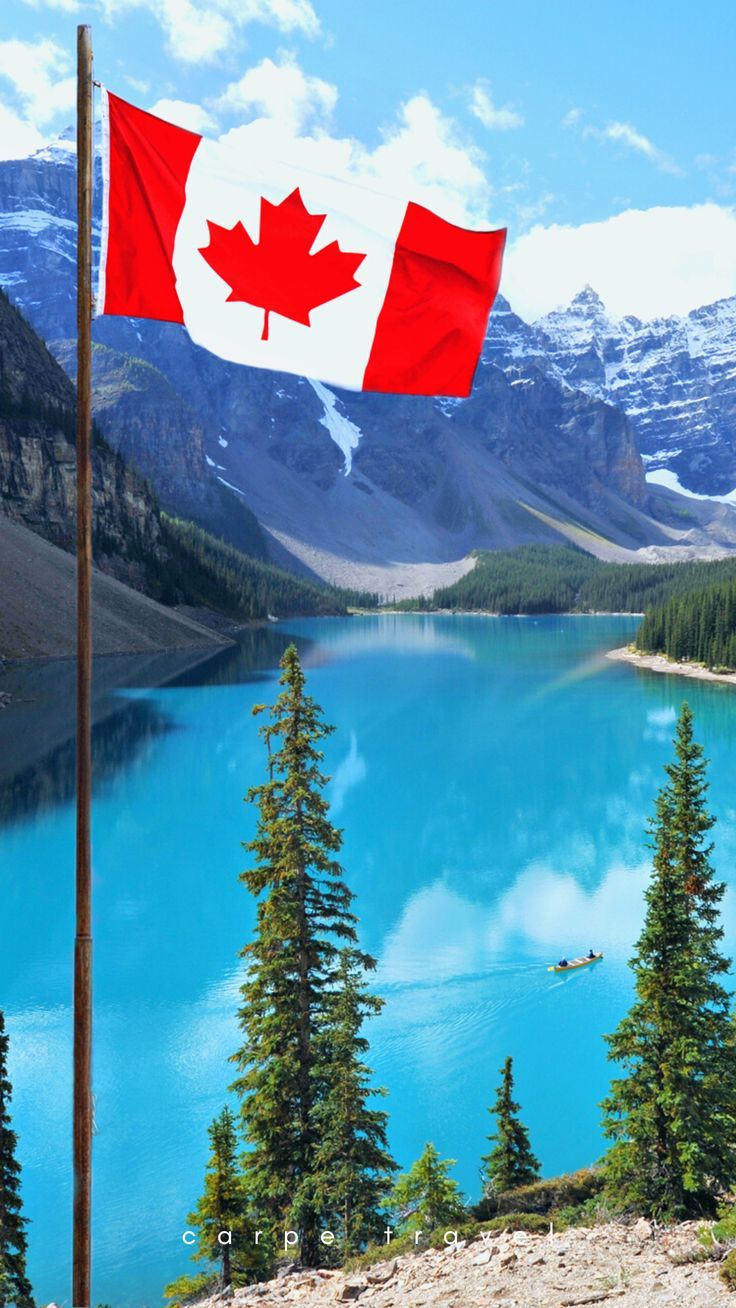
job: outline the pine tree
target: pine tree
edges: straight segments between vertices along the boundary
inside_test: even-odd
[[[314,1115],[318,1143],[315,1156],[315,1178],[306,1184],[311,1190],[314,1206],[329,1222],[342,1258],[359,1251],[372,1241],[378,1240],[385,1226],[384,1206],[391,1187],[391,1174],[397,1167],[389,1152],[387,1138],[387,1114],[369,1103],[386,1092],[370,1086],[370,1069],[363,1060],[368,1050],[368,1040],[360,1033],[364,1020],[379,1013],[384,1002],[367,991],[364,972],[375,967],[374,960],[347,946],[341,951],[334,992],[329,995],[316,1044],[324,1082]]]
[[[316,1266],[330,1255],[320,1238],[330,1214],[321,1209],[322,1198],[332,1189],[336,1158],[319,1138],[327,1119],[331,1140],[347,1133],[361,1172],[355,1180],[362,1196],[352,1196],[354,1230],[369,1221],[372,1160],[382,1167],[383,1115],[371,1118],[367,1106],[366,1070],[360,1063],[361,1048],[357,1035],[363,1016],[376,1006],[353,971],[355,961],[365,970],[376,962],[358,951],[352,897],[336,857],[342,842],[341,833],[329,822],[320,744],[334,729],[323,722],[322,710],[307,693],[296,647],[290,645],[281,661],[281,691],[261,732],[268,750],[268,781],[249,790],[246,800],[259,804],[257,836],[244,847],[255,856],[255,866],[241,875],[246,887],[259,898],[255,936],[242,952],[248,964],[239,1017],[245,1042],[233,1057],[241,1072],[233,1087],[242,1099],[241,1120],[249,1149],[244,1158],[247,1187],[255,1211],[274,1228],[292,1228],[300,1233],[299,1255],[303,1265]],[[341,1120],[343,1102],[361,1117],[362,1125]],[[329,1049],[332,1038],[345,1049],[339,1063]],[[348,964],[349,988],[344,972],[345,949],[354,961]]]
[[[540,1166],[531,1149],[528,1130],[517,1117],[521,1107],[513,1098],[514,1083],[512,1057],[507,1057],[500,1071],[501,1080],[494,1105],[489,1111],[496,1117],[496,1132],[487,1138],[494,1148],[482,1158],[482,1177],[486,1194],[497,1194],[522,1186],[530,1184],[539,1178]]]
[[[240,1285],[263,1277],[268,1268],[268,1246],[254,1243],[255,1224],[251,1219],[244,1179],[238,1158],[238,1145],[235,1116],[226,1106],[209,1127],[211,1151],[205,1178],[204,1191],[195,1211],[187,1218],[192,1227],[199,1231],[199,1247],[194,1257],[220,1263],[221,1286]],[[236,1254],[232,1254],[230,1245],[220,1243],[217,1234],[222,1231],[231,1231]]]
[[[13,1305],[17,1308],[34,1308],[32,1289],[26,1273],[26,1258],[27,1252],[26,1229],[27,1219],[23,1218],[20,1190],[21,1169],[16,1157],[17,1137],[11,1126],[10,1109],[12,1090],[7,1073],[9,1038],[5,1030],[4,1015],[0,1009],[0,1308]]]
[[[636,997],[632,1008],[609,1040],[609,1058],[623,1066],[624,1076],[614,1081],[604,1107],[604,1132],[614,1142],[605,1161],[608,1192],[616,1203],[659,1219],[681,1218],[714,1212],[718,1196],[736,1183],[736,1066],[733,1059],[730,997],[720,981],[731,965],[719,950],[723,935],[718,909],[726,887],[715,880],[707,837],[715,822],[706,809],[707,785],[701,747],[693,741],[692,714],[685,703],[677,725],[674,762],[666,766],[667,782],[658,795],[651,831],[654,852],[652,877],[646,893],[645,923],[632,960]]]
[[[188,1225],[199,1235],[192,1257],[195,1261],[220,1267],[217,1275],[218,1289],[243,1285],[267,1278],[273,1267],[273,1246],[270,1238],[261,1238],[255,1243],[256,1219],[251,1214],[242,1170],[239,1163],[236,1120],[231,1110],[226,1106],[209,1126],[210,1152],[206,1169],[203,1193],[195,1209],[187,1218]],[[163,1291],[169,1300],[186,1301],[212,1290],[215,1279],[210,1270],[197,1275],[180,1277]],[[232,1243],[223,1243],[220,1232],[229,1232]]]
[[[422,1231],[426,1236],[441,1227],[463,1219],[467,1214],[457,1182],[448,1175],[456,1160],[442,1160],[433,1143],[427,1143],[422,1153],[409,1170],[397,1178],[392,1192],[392,1206],[396,1211],[402,1228],[409,1231]]]

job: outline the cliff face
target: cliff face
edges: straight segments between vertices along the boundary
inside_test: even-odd
[[[424,467],[417,467],[415,494],[419,497],[437,480],[452,459],[452,443],[459,432],[499,459],[512,472],[545,487],[560,489],[585,506],[595,507],[604,491],[612,492],[638,506],[646,505],[647,491],[643,470],[629,422],[618,410],[580,393],[560,390],[537,368],[515,377],[484,360],[479,369],[472,395],[466,402],[399,400],[395,397],[342,397],[347,414],[357,418],[366,436],[355,457],[356,469],[373,469],[386,489],[396,491],[395,480],[377,465],[374,449],[388,445],[399,455],[411,459],[411,450],[422,450]]]
[[[0,282],[34,325],[47,339],[68,337],[76,331],[75,280],[76,216],[76,160],[71,140],[26,159],[5,161],[0,166],[0,212],[2,216],[3,241],[0,250]],[[94,238],[99,247],[99,223],[95,224]]]
[[[192,410],[159,371],[142,360],[94,343],[92,353],[92,411],[110,445],[155,485],[158,497],[163,505],[184,513],[194,504],[193,486],[201,483],[205,459],[202,428]],[[76,367],[76,343],[72,341],[53,342],[54,355],[72,378]]]
[[[76,527],[75,451],[73,442],[75,394],[69,379],[41,341],[6,298],[0,294],[0,513],[66,549],[74,549]],[[97,437],[93,452],[93,518],[96,561],[107,570],[138,585],[143,575],[142,561],[160,552],[160,530],[157,504],[144,480]]]

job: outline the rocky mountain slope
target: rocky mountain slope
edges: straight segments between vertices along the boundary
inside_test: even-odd
[[[356,1302],[374,1308],[487,1308],[491,1304],[506,1308],[559,1308],[610,1303],[618,1308],[709,1308],[732,1302],[732,1296],[719,1279],[717,1264],[689,1261],[698,1252],[696,1223],[657,1232],[644,1220],[631,1227],[608,1225],[544,1235],[515,1232],[496,1233],[416,1255],[404,1255],[351,1275],[336,1271],[305,1272],[293,1271],[272,1282],[223,1293],[201,1303],[198,1308],[238,1308],[257,1304],[262,1308],[326,1308],[328,1304]]]
[[[76,569],[74,556],[32,531],[0,516],[0,557],[2,561],[2,596],[0,602],[0,660],[74,656],[76,645]],[[95,569],[93,575],[93,641],[95,654],[149,653],[161,650],[198,649],[210,653],[231,642],[186,615],[166,607],[120,581]]]
[[[2,602],[0,606],[0,659],[73,654],[75,638],[75,564],[72,552],[76,535],[76,494],[74,432],[75,392],[63,370],[5,295],[0,292],[0,556],[2,560]],[[157,502],[141,476],[97,436],[93,450],[93,546],[97,567],[94,578],[95,648],[98,653],[198,646],[214,648],[223,640],[196,622],[165,608],[143,594],[151,562],[166,566],[167,552],[163,542]]]
[[[5,295],[0,292],[0,511],[7,518],[24,525],[66,550],[73,548],[76,530],[76,499],[74,429],[75,392],[63,370]],[[143,559],[156,557],[160,550],[160,533],[157,504],[143,478],[97,437],[93,442],[93,483],[94,547],[96,560],[108,571],[138,585],[143,579]]]
[[[675,477],[659,478],[660,484],[681,485],[692,492],[709,496],[728,496],[736,487],[736,296],[697,309],[685,316],[643,322],[631,316],[618,320],[608,314],[597,292],[588,286],[565,308],[555,310],[531,325],[522,322],[503,301],[496,331],[489,343],[488,356],[507,373],[533,366],[541,368],[547,376],[614,406],[628,415],[650,474],[666,468]]]
[[[194,347],[182,327],[106,317],[95,321],[95,406],[110,439],[131,457],[167,503],[253,552],[267,550],[272,560],[346,584],[365,585],[388,594],[422,589],[429,565],[435,585],[474,548],[504,546],[527,541],[571,539],[606,556],[623,557],[645,546],[735,547],[736,527],[730,507],[681,497],[646,481],[637,443],[644,422],[632,397],[622,409],[620,387],[596,372],[597,346],[587,346],[587,308],[572,306],[576,330],[524,325],[501,300],[492,317],[490,333],[471,399],[460,401],[338,393],[316,382],[236,367]],[[69,369],[74,365],[69,342],[74,332],[74,152],[64,140],[25,160],[0,163],[0,281]],[[648,391],[644,328],[639,341],[639,399]]]

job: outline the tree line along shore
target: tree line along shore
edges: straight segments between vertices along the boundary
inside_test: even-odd
[[[287,1260],[308,1269],[369,1266],[387,1254],[418,1250],[496,1229],[534,1231],[591,1225],[606,1217],[625,1222],[644,1217],[663,1223],[703,1218],[702,1257],[718,1254],[726,1283],[736,1285],[736,1029],[720,916],[725,885],[717,880],[711,860],[714,819],[707,807],[706,763],[685,703],[647,834],[652,860],[642,928],[632,959],[635,1000],[615,1031],[606,1037],[613,1078],[600,1112],[607,1151],[595,1167],[564,1177],[544,1179],[514,1090],[514,1066],[524,1051],[508,1050],[491,1103],[489,1146],[480,1164],[481,1192],[468,1200],[452,1176],[454,1164],[432,1140],[403,1172],[391,1154],[384,1090],[373,1083],[366,1021],[379,1015],[383,1002],[370,983],[377,962],[361,948],[353,893],[339,859],[343,836],[330,820],[321,745],[333,729],[308,691],[297,651],[292,644],[282,657],[279,693],[272,704],[255,706],[264,746],[265,777],[245,797],[257,811],[257,832],[245,846],[251,864],[240,878],[256,902],[256,926],[244,949],[238,1018],[242,1040],[223,1072],[223,1107],[209,1127],[210,1150],[202,1190],[187,1218],[186,1240],[199,1269],[170,1283],[164,1292],[172,1308],[224,1289],[265,1281]],[[29,1236],[22,1206],[22,1144],[12,1131],[7,1035],[0,1023],[0,1303],[35,1308],[26,1265]]]
[[[529,544],[506,550],[475,552],[475,566],[451,585],[435,589],[430,597],[395,601],[391,607],[403,611],[424,610],[477,611],[504,615],[566,613],[642,613],[676,598],[736,579],[736,557],[671,563],[605,563],[572,545]]]
[[[671,660],[696,665],[719,675],[736,670],[736,558],[661,564],[627,564],[603,563],[572,546],[528,545],[507,551],[479,552],[475,567],[452,585],[435,590],[429,599],[401,600],[391,607],[399,611],[481,612],[500,615],[589,614],[630,614],[643,616],[634,639],[634,648],[640,655],[662,655]]]

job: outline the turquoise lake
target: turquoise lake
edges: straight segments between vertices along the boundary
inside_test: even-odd
[[[226,1101],[239,1034],[235,1020],[241,949],[253,927],[253,904],[238,879],[256,816],[241,798],[263,775],[264,753],[250,707],[274,698],[279,655],[292,638],[300,648],[311,691],[337,728],[325,751],[333,816],[345,832],[343,864],[357,899],[362,944],[380,960],[375,985],[387,1005],[368,1030],[377,1083],[388,1087],[393,1155],[407,1167],[429,1139],[458,1164],[454,1172],[468,1196],[479,1196],[478,1170],[501,1061],[512,1054],[524,1118],[547,1175],[592,1163],[602,1152],[598,1106],[610,1078],[602,1035],[614,1028],[631,998],[627,960],[639,929],[648,864],[645,824],[669,754],[676,712],[686,697],[711,764],[711,806],[718,818],[714,859],[721,877],[736,886],[736,693],[729,687],[646,673],[605,659],[605,651],[629,640],[636,618],[512,618],[389,616],[295,621],[244,634],[240,646],[149,690],[149,664],[120,660],[122,690],[109,689],[94,739],[99,772],[94,805],[96,1064],[94,1302],[124,1308],[160,1305],[163,1284],[190,1266],[180,1238],[201,1188],[209,1122]],[[1,998],[12,1042],[11,1070],[34,1286],[40,1303],[69,1301],[73,879],[72,757],[53,699],[27,673],[29,701],[9,708],[19,744],[42,742],[0,791]],[[547,964],[591,947],[606,950],[605,962],[576,976],[550,976]],[[736,953],[736,904],[730,891],[723,908],[729,950]]]

